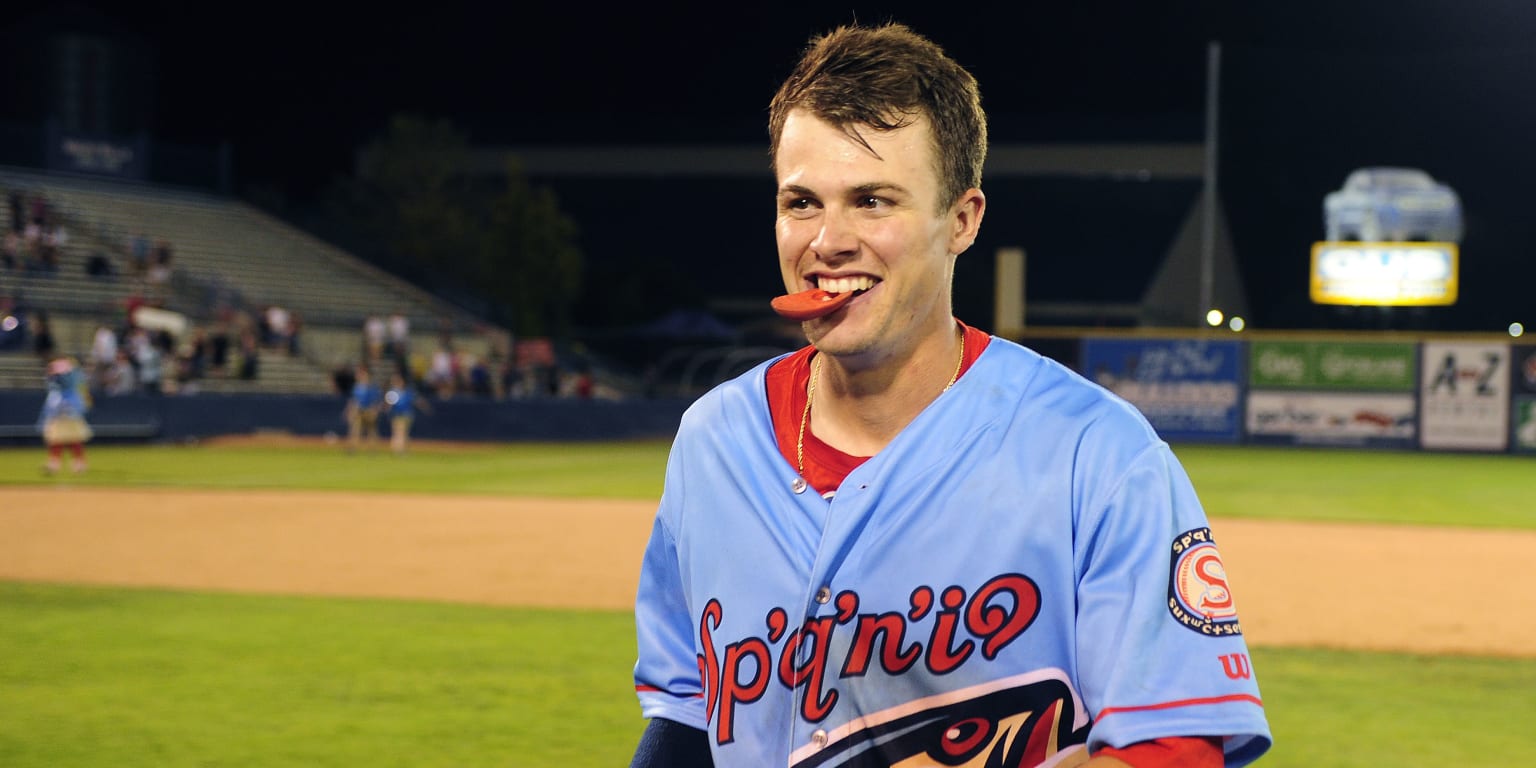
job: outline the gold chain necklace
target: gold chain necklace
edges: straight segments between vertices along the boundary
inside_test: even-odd
[[[812,364],[812,368],[807,387],[807,398],[799,427],[796,446],[797,462],[797,468],[802,478],[805,474],[804,455],[804,439],[808,424],[821,364],[821,358],[818,352]],[[960,334],[960,341],[959,358],[953,373],[949,381],[941,392],[947,392],[956,382],[963,366],[965,355],[965,335],[963,329]]]

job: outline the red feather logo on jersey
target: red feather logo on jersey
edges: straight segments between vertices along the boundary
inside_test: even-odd
[[[1190,630],[1213,637],[1241,635],[1242,631],[1229,587],[1224,566],[1208,526],[1182,533],[1172,544],[1172,561],[1168,594],[1168,607],[1174,619]]]
[[[978,768],[1028,768],[1047,765],[1056,768],[1079,765],[1088,758],[1085,746],[1091,724],[1060,669],[1049,669],[914,701],[860,718],[820,737],[791,755],[790,768],[901,768],[907,766],[974,766]]]

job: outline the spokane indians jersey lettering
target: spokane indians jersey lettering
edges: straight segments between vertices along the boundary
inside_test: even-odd
[[[1074,765],[1103,743],[1118,746],[1166,736],[1223,735],[1228,765],[1244,765],[1265,751],[1271,739],[1238,617],[1215,541],[1193,489],[1171,452],[1131,406],[1065,368],[1017,345],[994,338],[972,369],[880,452],[850,474],[830,502],[806,487],[776,449],[763,387],[765,364],[703,397],[685,415],[668,464],[666,484],[643,563],[636,615],[640,651],[635,673],[642,712],[706,730],[718,766]]]

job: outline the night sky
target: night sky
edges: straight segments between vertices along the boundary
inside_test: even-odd
[[[1207,43],[1221,42],[1221,188],[1257,325],[1347,326],[1376,322],[1308,306],[1305,281],[1309,244],[1321,236],[1321,201],[1355,166],[1393,164],[1421,167],[1459,191],[1467,211],[1461,304],[1394,320],[1425,328],[1501,330],[1514,319],[1536,327],[1532,244],[1536,237],[1527,179],[1536,177],[1536,8],[1518,0],[1333,2],[1303,1],[1253,3],[1014,3],[1005,11],[964,4],[760,4],[734,9],[722,3],[611,7],[574,3],[513,10],[443,3],[393,13],[376,4],[345,10],[285,3],[251,5],[135,3],[132,12],[67,3],[39,15],[9,14],[8,41],[65,23],[134,34],[152,54],[151,94],[143,119],[159,140],[203,145],[230,142],[241,185],[263,184],[301,202],[351,165],[352,154],[398,112],[450,118],[478,144],[763,144],[766,103],[808,36],[847,21],[903,20],[941,43],[980,80],[995,145],[1048,142],[1197,142],[1203,139]],[[4,117],[25,119],[26,106],[13,103]]]

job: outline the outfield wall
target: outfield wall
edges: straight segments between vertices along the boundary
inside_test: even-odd
[[[479,441],[548,441],[668,438],[673,434],[689,401],[673,399],[628,402],[566,399],[489,401],[466,398],[431,402],[432,412],[417,417],[411,435],[424,439]],[[345,400],[339,396],[249,395],[200,394],[193,396],[159,396],[129,395],[98,398],[89,419],[99,439],[177,441],[221,435],[274,431],[311,436],[346,433],[342,413]],[[35,428],[44,394],[35,392],[0,392],[0,441],[11,443],[37,442],[40,438]]]
[[[1376,338],[1356,336],[1258,336],[1231,334],[1147,335],[1108,334],[1070,338],[1019,339],[1027,345],[1055,350],[1053,356],[1136,405],[1168,441],[1181,442],[1340,446],[1392,449],[1536,453],[1536,345],[1484,338]]]
[[[1069,366],[1135,404],[1169,442],[1333,446],[1536,454],[1536,345],[1469,337],[1425,338],[1106,333],[1024,337],[1018,340]],[[418,417],[413,434],[424,439],[485,441],[670,438],[690,400],[676,398],[626,401],[558,399],[491,401],[465,398],[432,402],[433,412]],[[100,439],[177,440],[264,431],[309,435],[344,432],[341,396],[199,395],[182,396],[121,396],[98,399],[90,420]],[[0,392],[0,442],[37,441],[35,428],[42,392]]]

